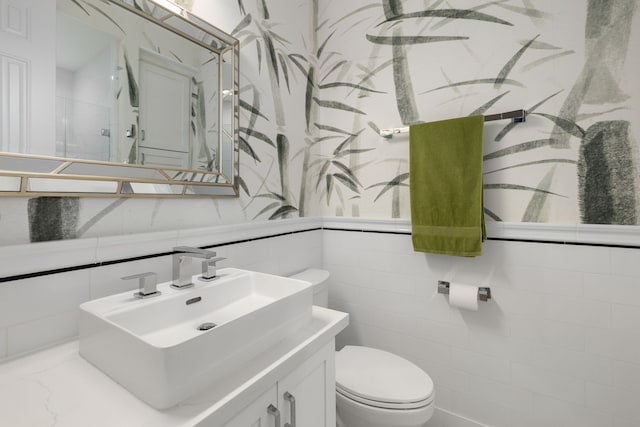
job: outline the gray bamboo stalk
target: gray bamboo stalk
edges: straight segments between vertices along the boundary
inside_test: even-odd
[[[393,42],[392,46],[394,81],[396,96],[397,107],[403,124],[407,125],[415,122],[419,120],[419,115],[414,93],[413,86],[408,61],[406,47],[400,43]],[[385,14],[385,18],[389,19],[395,16],[403,13],[402,6],[402,2],[397,0],[383,0],[383,7]],[[393,28],[393,38],[402,36],[402,31],[400,27]]]
[[[290,198],[290,192],[288,170],[288,163],[289,143],[284,132],[286,126],[286,122],[279,82],[277,58],[267,53],[266,58],[269,71],[269,76],[272,94],[272,98],[276,117],[277,133],[277,150],[278,164],[281,187],[281,195],[283,198],[283,205],[291,205]],[[266,46],[267,40],[267,35],[263,32],[263,37]],[[268,20],[268,15],[266,15],[264,20]],[[288,217],[289,213],[282,216]]]
[[[313,137],[308,127],[305,132],[307,136],[305,143],[299,201],[298,212],[300,217],[306,216],[307,199],[312,195],[307,189],[311,187],[311,178],[309,172],[309,166],[311,159],[311,144]],[[317,34],[316,30],[319,24],[319,9],[318,0],[312,0],[312,6],[310,40],[310,46],[309,48],[311,52],[316,52],[318,48]],[[317,55],[309,55],[310,62],[309,67],[317,68]],[[314,89],[317,87],[317,72],[309,77],[313,81],[309,82]],[[314,117],[316,111],[315,104],[311,102],[311,116]],[[315,94],[307,95],[313,97]],[[314,123],[313,119],[309,122]]]
[[[613,0],[605,2],[597,0],[589,0],[585,28],[586,56],[582,71],[566,99],[558,115],[563,119],[570,121],[575,121],[581,107],[584,102],[595,104],[610,103],[616,103],[624,101],[627,97],[620,89],[620,81],[629,46],[629,37],[635,10],[638,4],[637,0]],[[564,131],[560,126],[556,125],[553,130],[551,138],[557,140],[556,148],[568,148],[571,135]]]

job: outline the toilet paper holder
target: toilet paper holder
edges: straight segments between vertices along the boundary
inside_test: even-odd
[[[485,302],[491,299],[491,289],[488,287],[478,287],[478,300]],[[438,283],[438,293],[441,294],[449,295],[450,282],[440,280]]]

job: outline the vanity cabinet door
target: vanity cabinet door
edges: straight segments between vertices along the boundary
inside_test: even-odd
[[[335,416],[335,376],[334,353],[334,343],[333,341],[278,382],[278,407],[281,413],[283,426],[290,427],[335,427],[336,423]]]
[[[235,416],[222,425],[222,427],[281,427],[281,424],[276,424],[276,417],[280,416],[276,409],[277,401],[277,388],[275,384],[271,389],[259,397]]]

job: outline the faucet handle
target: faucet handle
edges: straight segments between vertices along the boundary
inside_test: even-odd
[[[134,293],[134,297],[141,299],[157,296],[161,294],[161,292],[157,290],[157,274],[154,272],[145,272],[127,276],[121,277],[122,280],[128,280],[139,279],[139,291]]]
[[[183,246],[178,246],[173,248],[174,252],[178,254],[186,254],[199,255],[199,257],[210,259],[216,256],[216,252],[208,250],[195,247]]]
[[[217,276],[217,267],[216,262],[227,259],[224,257],[217,257],[210,259],[206,259],[202,261],[202,276],[199,277],[199,279],[205,281],[209,281],[214,280]]]

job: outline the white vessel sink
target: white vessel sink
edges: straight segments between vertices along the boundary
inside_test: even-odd
[[[195,287],[184,290],[171,289],[168,282],[158,285],[160,296],[142,300],[134,298],[132,291],[87,302],[80,306],[80,353],[83,357],[139,398],[158,409],[165,409],[214,384],[216,380],[234,370],[242,369],[242,365],[303,326],[311,320],[312,290],[309,282],[238,269],[219,269],[219,277],[211,282],[203,282],[194,278]],[[197,328],[206,323],[212,323],[216,326],[204,331]]]

